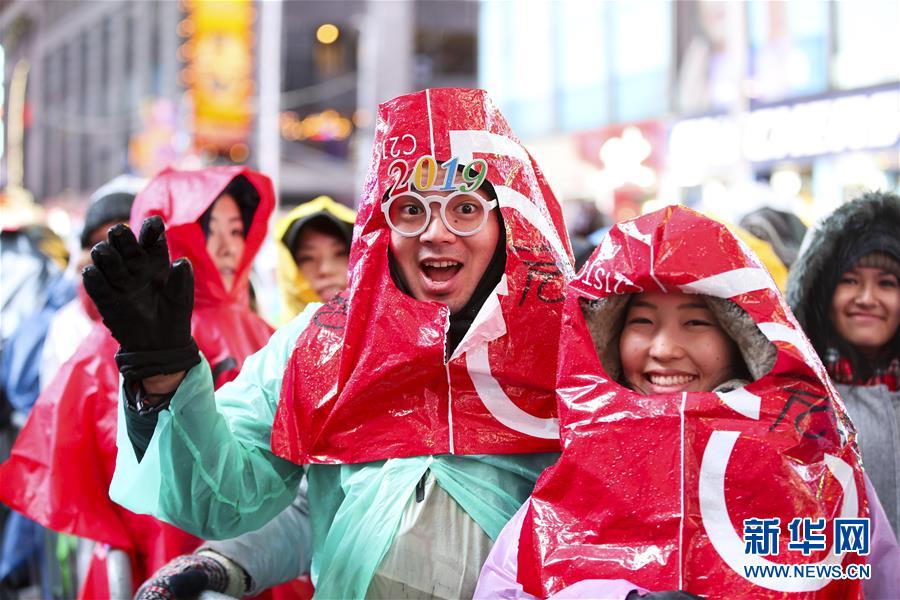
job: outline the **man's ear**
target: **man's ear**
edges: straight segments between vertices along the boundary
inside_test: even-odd
[[[394,284],[400,292],[408,296],[414,297],[405,282],[399,269],[397,266],[393,253],[389,246],[388,251],[388,262],[389,274]]]

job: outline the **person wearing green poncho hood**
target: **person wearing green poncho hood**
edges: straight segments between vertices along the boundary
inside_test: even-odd
[[[137,239],[119,231],[85,274],[85,285],[121,346],[117,356],[125,379],[120,416],[119,457],[110,496],[132,510],[154,514],[206,538],[226,538],[263,527],[293,500],[302,479],[307,475],[312,544],[311,576],[319,597],[470,597],[482,563],[501,528],[529,494],[539,473],[559,456],[553,367],[558,346],[562,291],[573,271],[560,210],[540,171],[483,92],[475,90],[428,90],[396,99],[380,107],[376,157],[363,193],[350,262],[350,288],[324,305],[312,305],[275,333],[265,348],[248,360],[237,379],[213,395],[206,362],[180,333],[189,314],[190,299],[184,295],[191,268],[183,262],[168,265],[161,221],[148,219]]]

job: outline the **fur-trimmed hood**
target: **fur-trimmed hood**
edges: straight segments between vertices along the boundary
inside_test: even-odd
[[[809,302],[825,300],[820,298],[810,299],[810,292],[817,279],[825,272],[836,268],[840,250],[851,242],[864,239],[871,234],[873,228],[894,230],[895,240],[900,238],[900,197],[894,194],[879,192],[870,192],[842,206],[810,228],[805,237],[798,257],[789,274],[786,298],[799,322],[807,328]]]
[[[865,254],[878,251],[900,258],[900,196],[885,192],[870,192],[840,207],[808,230],[798,257],[789,274],[786,298],[794,314],[820,354],[824,352],[831,326],[828,317],[830,297],[841,274]]]
[[[747,312],[729,299],[702,296],[718,322],[729,337],[736,343],[748,373],[753,380],[759,379],[771,370],[774,365],[776,356],[776,347],[767,339]],[[619,342],[622,332],[630,294],[629,295],[609,296],[596,300],[581,300],[581,308],[596,351],[606,373],[614,380],[622,382],[621,361],[619,355]],[[726,383],[727,388],[718,388],[714,391],[729,391],[746,383],[735,380]]]

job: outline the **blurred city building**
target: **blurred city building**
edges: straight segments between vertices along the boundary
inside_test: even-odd
[[[229,162],[248,163],[273,175],[282,203],[291,205],[324,193],[353,204],[369,160],[374,111],[380,101],[423,87],[485,87],[539,161],[562,200],[593,204],[614,220],[675,200],[731,218],[767,203],[811,219],[864,188],[899,186],[900,4],[894,0],[811,2],[799,0],[776,2],[504,0],[316,0],[276,1],[232,0],[130,1],[6,0],[0,10],[0,69],[3,73],[0,187],[8,187],[20,152],[24,187],[49,206],[73,196],[82,200],[100,184],[125,170],[149,176],[167,164],[184,166]],[[24,102],[17,102],[12,91],[24,89]]]
[[[810,221],[866,188],[897,189],[900,160],[900,6],[895,0],[812,2],[645,0],[637,2],[580,2],[576,0],[534,0],[526,11],[514,2],[482,2],[479,35],[479,86],[488,88],[517,131],[521,133],[562,199],[591,197],[609,216],[618,219],[677,200],[731,220],[764,204],[791,211]]]
[[[133,137],[143,130],[147,121],[174,119],[180,92],[178,50],[179,5],[174,2],[116,2],[17,1],[4,3],[0,18],[5,59],[4,87],[17,65],[27,64],[27,93],[24,111],[24,185],[39,200],[72,195],[83,204],[89,193],[118,174],[136,169],[129,164],[129,145]],[[172,136],[165,138],[173,156],[188,141]],[[153,101],[168,100],[168,105],[153,107]],[[11,121],[19,116],[6,113],[4,119]],[[2,160],[5,166],[10,148],[6,148]],[[0,185],[7,185],[4,171]],[[179,131],[173,122],[173,134]]]
[[[3,88],[8,91],[15,66],[25,60],[29,66],[24,114],[24,184],[37,199],[65,203],[65,198],[83,198],[112,176],[129,171],[149,176],[170,163],[184,167],[226,162],[244,162],[276,173],[281,201],[292,204],[326,193],[352,205],[368,158],[376,103],[416,88],[442,86],[472,86],[476,85],[478,3],[469,1],[380,2],[373,0],[339,0],[264,2],[245,0],[120,1],[12,0],[0,10]],[[266,143],[277,164],[261,160]],[[0,186],[6,186],[6,152],[0,152],[4,166]]]

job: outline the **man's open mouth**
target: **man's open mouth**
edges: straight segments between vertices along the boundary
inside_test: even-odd
[[[420,263],[420,267],[425,277],[429,280],[436,283],[443,283],[452,279],[462,268],[462,263],[452,260],[425,260]]]

